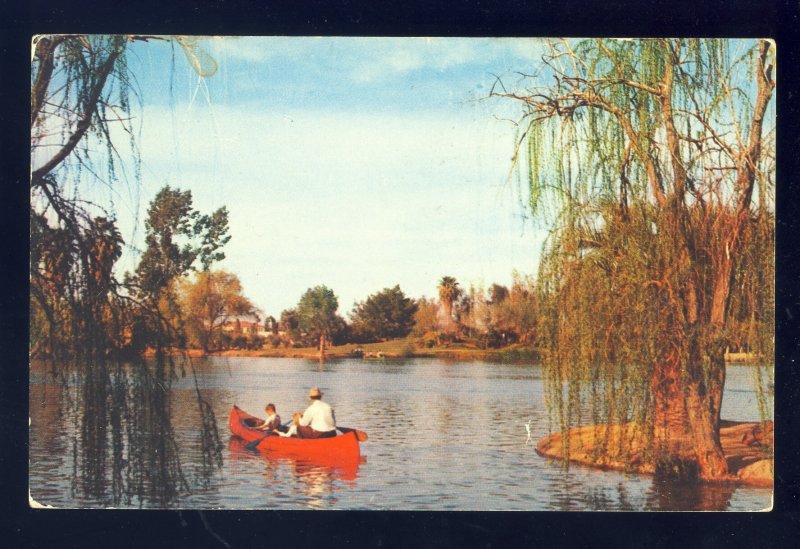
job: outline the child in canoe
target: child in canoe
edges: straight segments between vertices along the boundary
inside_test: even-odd
[[[281,426],[281,418],[277,413],[275,405],[271,403],[266,405],[265,411],[267,416],[262,424],[255,429],[271,432],[277,429]]]

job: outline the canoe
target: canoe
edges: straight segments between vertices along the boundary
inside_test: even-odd
[[[261,419],[251,415],[234,405],[229,416],[229,427],[231,432],[248,443],[262,439],[256,447],[260,451],[307,458],[315,460],[334,461],[345,461],[354,460],[358,462],[360,454],[360,447],[355,432],[350,432],[329,438],[313,439],[303,439],[290,437],[266,436],[265,432],[252,427],[264,423]]]
[[[366,462],[366,456],[362,455],[357,459],[351,457],[339,458],[329,458],[307,457],[289,454],[283,454],[278,451],[258,452],[258,458],[265,460],[273,471],[281,467],[289,466],[291,472],[298,474],[310,471],[314,474],[305,475],[305,479],[314,480],[318,478],[318,473],[340,480],[357,480],[360,465]],[[246,449],[246,442],[237,436],[230,436],[228,443],[228,459],[232,461],[242,460],[246,463],[252,463],[253,452]]]

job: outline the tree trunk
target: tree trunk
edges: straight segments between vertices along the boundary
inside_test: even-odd
[[[319,358],[324,360],[325,354],[326,338],[324,333],[320,333],[319,350]]]
[[[697,477],[707,480],[724,478],[728,472],[728,467],[719,437],[719,405],[722,395],[722,383],[717,382],[707,383],[702,379],[702,363],[688,364],[685,372],[681,372],[680,364],[676,360],[656,369],[652,382],[658,387],[654,393],[656,401],[654,440],[658,473],[659,466],[679,469],[684,472],[679,476]],[[682,383],[681,376],[689,377]],[[700,374],[699,378],[693,371]]]
[[[655,404],[654,425],[654,445],[657,459],[679,457],[686,459],[691,452],[688,442],[688,426],[686,410],[686,402],[681,379],[681,366],[676,352],[673,353],[654,369],[651,385]]]
[[[710,366],[704,371],[703,354],[695,336],[690,336],[681,344],[689,346],[682,354],[677,346],[654,371],[652,385],[656,408],[655,413],[654,438],[656,454],[656,471],[665,466],[674,474],[679,471],[681,477],[697,477],[707,480],[721,479],[728,475],[727,461],[722,450],[719,434],[719,413],[724,385],[724,354],[715,348],[705,350],[710,358]],[[686,364],[681,364],[681,356],[685,357]]]
[[[687,384],[686,407],[691,438],[700,477],[707,480],[724,478],[728,473],[727,461],[722,450],[719,435],[719,403],[722,397],[723,386],[715,381],[716,374],[714,370],[722,371],[724,380],[724,361],[720,369],[712,366],[712,374],[707,383],[701,379],[693,379]],[[703,365],[699,365],[690,369],[701,369]]]

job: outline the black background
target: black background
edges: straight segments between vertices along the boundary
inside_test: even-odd
[[[798,410],[800,406],[800,350],[798,346],[800,307],[796,235],[800,229],[797,196],[800,152],[797,73],[800,56],[796,42],[800,22],[798,1],[714,0],[580,2],[576,0],[439,2],[313,1],[264,2],[237,0],[156,3],[152,1],[16,1],[0,0],[0,157],[2,193],[0,197],[0,358],[0,449],[0,503],[0,545],[7,547],[308,547],[568,547],[796,547],[800,538],[800,502],[798,492]],[[775,508],[770,513],[633,513],[315,512],[145,511],[123,510],[33,510],[28,507],[27,476],[28,397],[27,310],[30,38],[37,33],[137,33],[162,34],[432,36],[657,36],[772,37],[778,41],[778,112],[777,259],[776,452]]]

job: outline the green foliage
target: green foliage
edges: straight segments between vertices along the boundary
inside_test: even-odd
[[[356,337],[365,341],[387,338],[397,338],[404,337],[410,333],[414,325],[414,316],[418,309],[418,305],[412,300],[407,298],[398,285],[392,288],[386,288],[368,297],[365,301],[356,304],[351,315],[354,333]]]
[[[449,276],[443,276],[440,280],[438,285],[439,297],[446,307],[450,308],[457,299],[462,295],[462,291],[459,287],[457,280],[453,277]]]
[[[748,226],[744,238],[742,257],[739,267],[734,273],[732,287],[737,290],[732,293],[730,301],[730,314],[727,320],[726,329],[732,351],[755,353],[766,358],[774,357],[775,305],[774,283],[775,277],[775,254],[774,250],[775,220],[774,213],[760,208],[753,222]]]
[[[442,328],[447,331],[454,331],[457,327],[457,322],[454,322],[453,314],[454,310],[454,305],[463,293],[458,283],[454,277],[448,276],[443,276],[439,282],[438,287],[439,298],[444,310],[444,320]]]
[[[295,308],[291,308],[281,312],[279,323],[279,330],[285,334],[290,339],[298,339],[300,332],[300,322],[299,317]]]
[[[439,327],[439,307],[435,300],[423,297],[416,301],[417,309],[414,315],[414,327],[412,331],[415,336],[422,337],[424,334],[437,331]]]
[[[191,191],[182,191],[165,186],[159,192],[149,206],[146,224],[146,248],[138,266],[133,280],[145,294],[155,295],[177,277],[185,275],[192,269],[195,262],[199,259],[204,271],[208,269],[212,262],[224,258],[224,253],[218,250],[230,240],[228,234],[228,216],[226,208],[221,208],[210,215],[202,215],[193,209]]]
[[[338,308],[338,299],[330,288],[321,285],[307,290],[300,299],[296,309],[299,329],[313,339],[329,340],[334,331],[342,329],[342,323],[336,312]]]
[[[342,316],[335,314],[333,320],[329,336],[331,342],[335,345],[341,345],[354,340],[354,338],[351,327]]]
[[[506,363],[535,363],[539,361],[540,357],[538,352],[534,349],[522,347],[511,347],[497,351],[494,351],[486,355],[488,360]]]
[[[537,325],[539,318],[539,309],[535,289],[535,282],[529,277],[524,277],[514,272],[511,290],[501,287],[504,291],[499,291],[499,295],[496,295],[489,307],[491,330],[499,335],[499,339],[504,345],[518,341],[527,344],[536,342]]]
[[[452,277],[443,277],[447,293],[453,292],[457,298],[450,306],[449,324],[444,304],[440,305],[435,299],[421,298],[416,302],[417,307],[414,317],[413,335],[422,340],[422,344],[430,346],[463,338],[477,340],[481,347],[499,348],[520,342],[530,345],[535,344],[539,312],[534,279],[514,272],[512,288],[495,283],[491,285],[487,296],[483,287],[471,285],[468,291],[464,292]]]
[[[696,433],[716,430],[724,380],[724,350],[738,338],[751,349],[770,347],[775,292],[771,276],[773,226],[769,223],[774,164],[773,52],[768,42],[681,39],[625,40],[553,41],[527,88],[496,94],[522,103],[523,113],[516,162],[526,161],[531,211],[552,226],[538,277],[539,335],[548,378],[547,406],[563,431],[584,421],[636,424],[645,437],[653,436],[658,414],[675,428],[661,431],[665,449],[672,452],[670,438],[689,432],[688,421]],[[695,441],[703,475],[714,476],[725,469],[718,440],[706,435],[702,443]]]
[[[32,318],[38,336],[33,352],[56,358],[102,362],[122,345],[123,327],[129,324],[135,308],[118,294],[119,286],[113,274],[114,265],[121,255],[123,243],[112,214],[83,199],[80,192],[86,179],[99,178],[104,171],[95,158],[105,156],[107,184],[114,184],[118,179],[115,167],[122,149],[111,143],[111,120],[118,120],[124,129],[130,130],[129,76],[124,61],[127,40],[120,36],[40,36],[35,39],[31,70],[31,278]],[[136,164],[135,148],[131,147]]]

